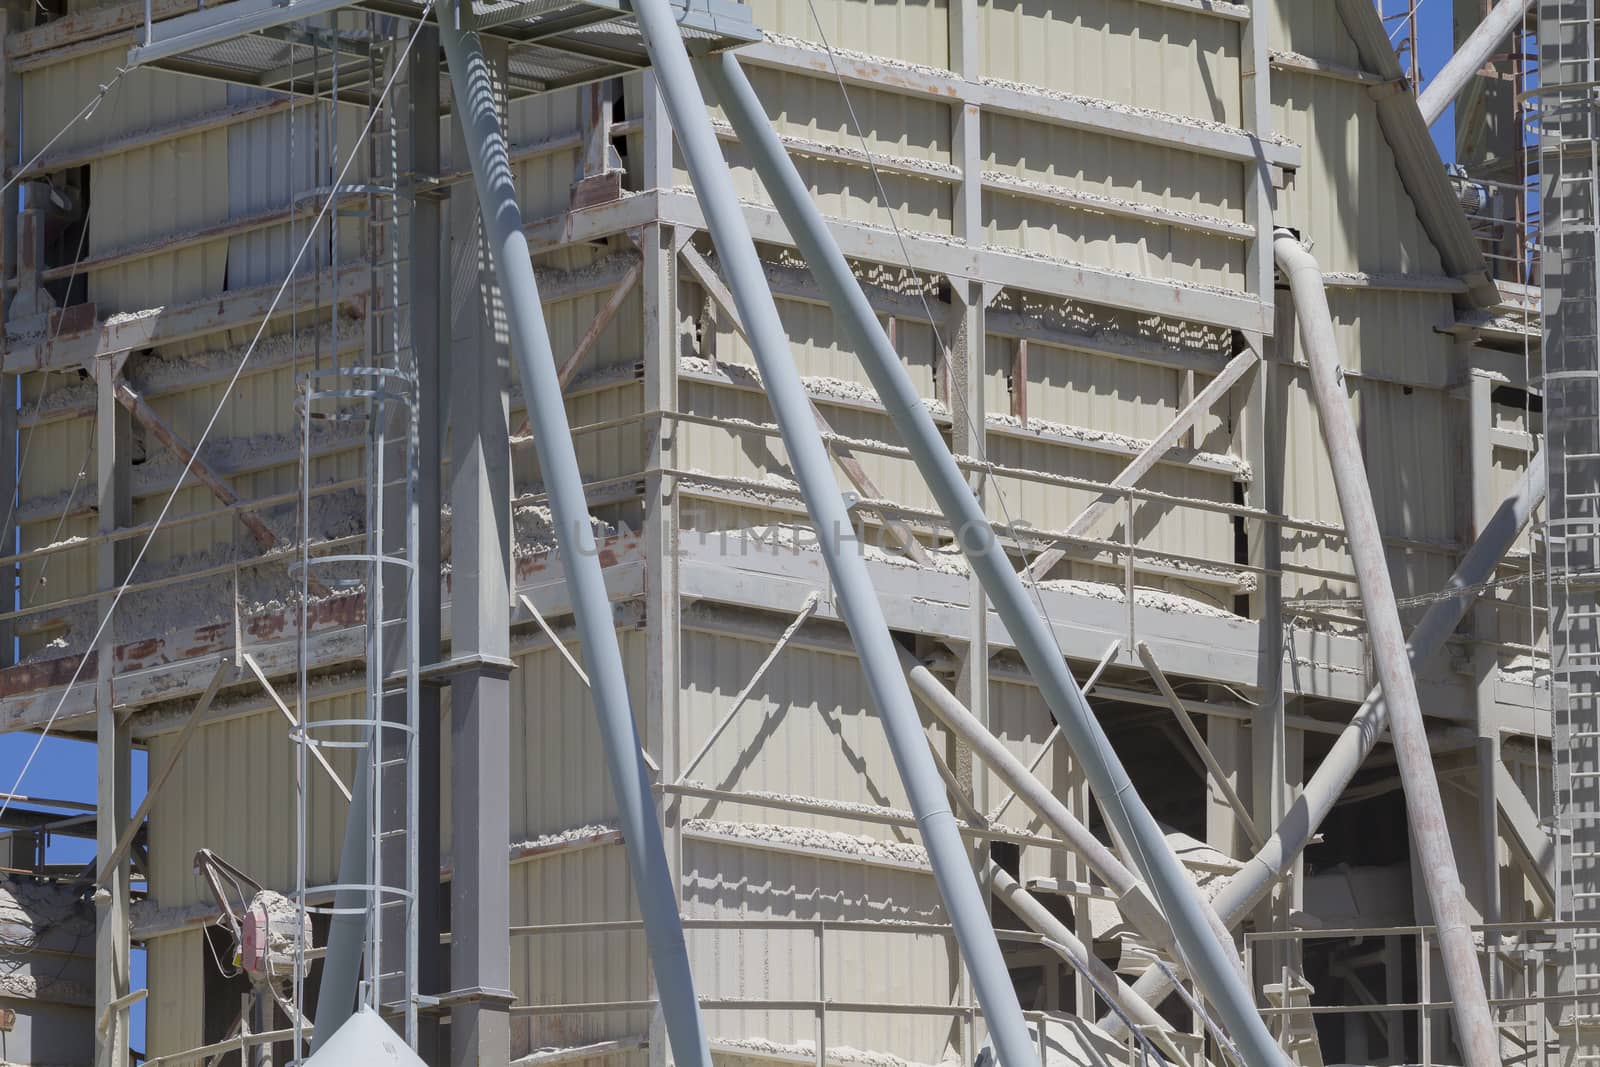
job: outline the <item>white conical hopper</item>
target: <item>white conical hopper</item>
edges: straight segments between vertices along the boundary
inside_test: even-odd
[[[316,1053],[304,1061],[304,1067],[425,1067],[424,1062],[372,1009],[363,1007],[343,1024]]]

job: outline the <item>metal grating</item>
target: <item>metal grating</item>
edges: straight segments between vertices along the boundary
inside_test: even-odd
[[[129,50],[129,63],[262,88],[314,95],[325,94],[338,83],[342,100],[363,100],[369,69],[367,31],[350,27],[361,20],[338,19],[339,12],[360,11],[415,20],[426,10],[421,0],[233,0],[146,26],[143,43]],[[492,0],[473,4],[463,20],[484,33],[510,41],[510,92],[517,97],[609,79],[648,67],[649,60],[628,0]],[[761,39],[747,8],[733,0],[672,0],[683,36],[712,51],[743,45]]]

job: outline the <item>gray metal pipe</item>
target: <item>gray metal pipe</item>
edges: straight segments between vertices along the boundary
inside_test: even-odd
[[[336,890],[322,968],[310,1052],[315,1053],[353,1014],[369,915],[364,909],[369,903],[367,892],[358,888]],[[370,848],[369,806],[371,749],[359,749],[342,843],[337,879],[339,885],[360,886],[368,881],[368,860]]]
[[[1046,822],[1064,844],[1073,849],[1118,897],[1117,906],[1141,934],[1165,949],[1172,950],[1173,935],[1144,886],[1107,845],[1101,842],[1004,744],[991,733],[927,667],[903,650],[900,658],[912,691],[945,727],[971,749],[974,755]]]
[[[930,865],[1002,1066],[1014,1067],[1039,1061],[969,858],[910,693],[829,458],[823,444],[759,258],[668,0],[634,0],[634,10],[680,147],[758,365],[765,391],[806,505],[846,623],[930,861]]]
[[[478,194],[485,237],[504,296],[511,351],[518,366],[572,603],[630,870],[646,936],[659,1001],[673,1057],[679,1067],[711,1067],[711,1059],[698,1004],[673,883],[633,717],[622,658],[531,259],[498,110],[493,75],[477,33],[460,27],[461,1],[439,7],[440,36],[447,58],[454,96]]]
[[[1237,927],[1291,868],[1387,729],[1389,715],[1381,685],[1373,687],[1264,846],[1222,886],[1212,903],[1230,928]],[[1438,652],[1482,592],[1482,588],[1545,497],[1547,485],[1544,452],[1535,455],[1518,483],[1474,541],[1444,588],[1445,595],[1431,605],[1410,635],[1409,656],[1413,671]],[[1133,990],[1149,1001],[1159,1005],[1173,987],[1161,969],[1151,966],[1134,982]],[[1120,1030],[1120,1020],[1107,1016],[1100,1024],[1115,1034]]]
[[[1468,907],[1453,853],[1439,789],[1354,419],[1351,412],[1320,267],[1290,230],[1278,229],[1274,241],[1275,259],[1288,280],[1310,369],[1313,399],[1317,407],[1368,628],[1370,650],[1389,711],[1390,732],[1404,789],[1412,842],[1434,917],[1458,1039],[1467,1067],[1491,1067],[1500,1063],[1497,1038],[1470,929]]]
[[[1122,835],[1174,932],[1184,965],[1214,1006],[1250,1067],[1285,1064],[1286,1058],[1259,1016],[1235,952],[1214,936],[1207,905],[1143,803],[1067,667],[1053,634],[1042,620],[950,452],[782,146],[733,54],[705,59],[699,67],[716,90],[732,124],[828,302],[848,330],[862,364],[963,549],[1084,769],[1108,822]],[[738,214],[730,186],[724,210]]]
[[[1089,977],[1096,990],[1135,1024],[1162,1032],[1172,1032],[1172,1026],[1148,1003],[1134,993],[1120,976],[1040,902],[999,865],[990,860],[986,869],[997,898],[1008,906],[1026,925],[1058,946],[1057,951],[1070,966]]]
[[[1431,126],[1483,66],[1489,57],[1521,21],[1533,0],[1501,0],[1498,4],[1490,11],[1417,97],[1417,105],[1426,123]]]

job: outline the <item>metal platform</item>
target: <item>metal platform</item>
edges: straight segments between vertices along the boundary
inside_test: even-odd
[[[417,20],[425,9],[421,0],[232,0],[152,24],[148,3],[143,43],[129,50],[129,67],[147,66],[255,87],[323,96],[337,83],[341,99],[361,100],[372,68],[368,55],[372,34],[364,19],[338,18],[345,11]],[[487,0],[462,4],[467,25],[509,42],[508,90],[512,96],[531,95],[623,75],[650,66],[629,0]],[[715,52],[761,40],[747,7],[733,0],[672,0],[681,32],[690,43]]]

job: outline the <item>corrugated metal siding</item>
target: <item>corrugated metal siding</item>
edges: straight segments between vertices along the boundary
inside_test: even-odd
[[[1305,163],[1278,194],[1275,222],[1293,227],[1315,242],[1314,253],[1324,271],[1409,272],[1438,275],[1442,270],[1437,251],[1428,239],[1397,171],[1393,154],[1377,120],[1376,107],[1365,86],[1300,72],[1274,69],[1272,79],[1274,130],[1303,147]]]
[[[870,389],[870,382],[852,343],[828,305],[780,297],[775,302],[790,344],[790,352],[802,376],[837,379]],[[920,396],[933,398],[936,380],[945,374],[944,358],[937,350],[934,330],[927,321],[897,318],[895,324],[895,347]],[[699,351],[718,360],[753,368],[757,363],[747,342],[722,315],[713,317],[714,333],[709,332]],[[930,297],[928,305],[934,315],[948,314],[950,306]],[[948,344],[951,340],[949,326],[940,326],[940,337]],[[886,316],[879,315],[879,321],[886,326]]]
[[[648,996],[648,958],[642,931],[518,936],[511,939],[511,985],[519,1003],[550,1004],[643,999]],[[624,849],[616,844],[513,865],[511,876],[511,920],[513,924],[574,923],[639,919]],[[513,1017],[511,1055],[519,1056],[541,1048],[572,1046],[648,1032],[649,1012],[611,1012],[596,1014]],[[591,778],[604,785],[604,773],[597,767]]]
[[[580,151],[573,149],[544,155],[514,165],[517,193],[524,217],[528,222],[567,211],[571,186],[578,175]],[[514,102],[509,109],[508,135],[511,145],[532,143],[579,131],[581,91],[576,90],[523,98]]]
[[[122,134],[148,129],[221,108],[228,98],[223,83],[143,68],[126,73],[89,117],[74,124],[51,148],[52,153],[75,152]],[[76,56],[22,73],[22,151],[28,158],[39,151],[74,118],[128,60],[125,43],[108,49]]]
[[[1106,267],[1136,275],[1228,288],[1242,287],[1246,249],[1241,242],[1170,225],[1156,219],[1134,219],[1045,202],[1035,198],[986,189],[983,200],[983,218],[989,245],[1013,248],[1057,259]]]
[[[718,842],[689,841],[684,849],[685,912],[692,917],[782,917],[943,922],[943,909],[931,875],[870,867],[825,858],[791,855]],[[939,935],[896,932],[829,931],[825,948],[827,996],[840,1000],[884,1000],[928,1004],[955,1003],[956,973],[954,944]],[[809,933],[749,929],[691,931],[690,944],[703,996],[813,999],[818,995],[815,940]],[[952,1029],[943,1018],[900,1014],[830,1012],[827,1043],[888,1051],[919,1064],[944,1061]],[[814,1017],[810,1012],[728,1010],[706,1012],[706,1027],[711,1038],[755,1038],[788,1043],[814,1040]]]
[[[515,755],[511,804],[511,834],[515,841],[586,825],[615,822],[616,808],[607,772],[591,694],[557,650],[548,649],[516,656],[517,670],[512,676],[512,751]],[[642,715],[648,702],[641,688],[644,676],[644,636],[636,631],[619,632],[630,681],[630,690],[641,739],[647,735]],[[581,659],[581,649],[575,642],[569,649]]]
[[[145,1049],[148,1056],[174,1053],[201,1046],[203,1042],[203,1016],[202,969],[206,951],[201,930],[189,930],[153,939],[146,943],[146,981],[152,995],[147,1003]]]
[[[983,75],[1209,120],[1237,124],[1239,120],[1239,24],[1201,12],[1157,11],[1135,0],[1108,0],[1066,8],[1049,0],[990,0],[978,6]]]
[[[1273,47],[1354,68],[1361,67],[1360,54],[1334,4],[1307,4],[1291,0],[1275,0],[1262,6],[1268,19],[1269,39]],[[1281,73],[1273,70],[1274,81]]]
[[[228,132],[214,129],[105,158],[91,165],[89,251],[90,256],[159,238],[163,234],[223,221],[228,217]],[[194,300],[219,291],[226,271],[228,241],[217,239],[89,274],[89,296],[102,316]]]
[[[831,45],[930,66],[947,66],[949,48],[949,17],[947,0],[817,0],[813,6],[781,0],[752,0],[749,5],[756,24],[769,34],[780,34],[819,43],[826,39]]]
[[[747,428],[685,424],[680,429],[677,444],[677,463],[682,469],[705,471],[759,482],[773,477],[790,479],[786,453],[778,436]],[[693,381],[683,381],[678,392],[681,410],[767,426],[773,419],[764,394]],[[857,450],[853,454],[886,497],[907,506],[932,506],[932,497],[911,461]],[[846,437],[893,442],[898,439],[886,415],[849,407],[819,403],[819,408],[836,433]],[[842,490],[852,490],[841,471],[835,475]]]
[[[1010,115],[986,114],[982,116],[982,156],[985,167],[1069,190],[1125,199],[1243,222],[1244,171],[1240,164],[1129,139],[1109,137],[1095,132],[1043,125]]]
[[[770,791],[905,809],[907,801],[856,658],[791,644],[777,658],[736,717],[694,771],[694,779],[720,788]],[[684,631],[682,638],[682,692],[677,705],[677,743],[684,762],[694,755],[771,650],[771,642]],[[915,832],[861,824],[856,820],[720,802],[684,800],[684,817],[843,829],[888,840],[915,838]]]
[[[228,218],[238,219],[276,210],[284,211],[284,223],[228,238],[228,289],[238,289],[280,282],[305,241],[309,225],[326,199],[332,179],[350,162],[343,185],[360,185],[370,173],[367,145],[359,136],[368,116],[365,109],[348,103],[339,107],[337,136],[333,136],[329,104],[315,106],[298,99],[292,112],[261,117],[227,128]],[[340,262],[350,263],[361,257],[364,224],[355,217],[360,207],[342,202],[339,207]],[[326,234],[331,222],[323,222],[323,236],[311,242],[301,260],[300,273],[308,275],[331,264]],[[306,214],[290,222],[286,208],[296,202]]]
[[[776,131],[783,136],[834,147],[859,158],[863,140],[873,157],[883,163],[926,161],[939,165],[939,179],[898,172],[893,165],[881,166],[876,176],[865,164],[808,155],[803,144],[790,147],[794,162],[824,215],[887,228],[895,222],[906,229],[949,235],[953,205],[950,108],[946,102],[852,86],[847,98],[834,80],[762,68],[750,68],[750,81],[765,104]],[[728,138],[722,143],[741,196],[759,203],[771,203],[737,141]],[[683,188],[688,185],[687,173],[680,171],[674,182]]]
[[[163,909],[209,900],[208,892],[191,868],[195,850],[208,846],[265,885],[289,890],[294,886],[296,751],[285,719],[274,709],[199,728],[152,807],[150,836],[151,894]],[[310,885],[334,881],[347,804],[313,761],[310,772],[307,853]],[[315,701],[311,713],[314,720],[363,717],[364,697],[356,694]],[[354,750],[328,750],[326,754],[348,786],[353,779]],[[177,734],[164,734],[151,741],[148,754],[153,766],[170,758]]]

